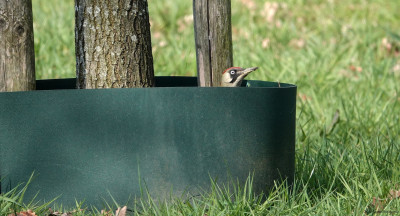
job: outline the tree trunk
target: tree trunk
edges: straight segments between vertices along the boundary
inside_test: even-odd
[[[154,85],[153,59],[152,55],[149,16],[147,5],[147,0],[75,0],[75,10],[76,24],[75,29],[76,51],[77,87],[82,89],[91,88],[119,88],[142,87],[150,87]]]
[[[0,92],[35,90],[35,67],[34,44],[33,25],[32,8],[32,4],[31,0],[0,0]]]
[[[232,45],[231,14],[231,0],[193,0],[194,27],[195,33],[198,79],[199,86],[220,86],[222,73],[226,69],[233,66]]]

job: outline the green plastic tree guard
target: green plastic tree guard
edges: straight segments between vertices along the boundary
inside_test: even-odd
[[[90,205],[101,206],[104,200],[111,202],[110,194],[117,202],[124,203],[130,198],[140,196],[140,189],[145,187],[154,198],[162,198],[169,195],[195,194],[210,186],[210,179],[217,179],[217,183],[226,183],[233,179],[243,183],[250,174],[254,174],[253,188],[257,193],[268,190],[276,180],[287,179],[289,183],[293,181],[294,173],[296,102],[296,85],[287,84],[259,81],[245,81],[242,88],[198,88],[196,77],[156,77],[156,88],[78,90],[74,89],[76,79],[48,80],[37,80],[37,89],[41,91],[0,93],[0,160],[1,190],[5,192],[19,183],[26,182],[34,171],[35,178],[29,187],[26,196],[26,202],[39,191],[38,199],[48,201],[58,196],[56,203],[62,203],[66,207],[75,205],[75,200],[84,201]]]

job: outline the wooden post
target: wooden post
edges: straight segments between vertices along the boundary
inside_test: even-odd
[[[222,73],[226,69],[233,66],[232,45],[231,14],[231,0],[193,0],[194,28],[195,34],[196,52],[198,79],[198,84],[203,87],[208,86],[220,86]]]
[[[33,25],[32,6],[31,0],[0,0],[0,92],[35,90],[35,68],[34,45]]]

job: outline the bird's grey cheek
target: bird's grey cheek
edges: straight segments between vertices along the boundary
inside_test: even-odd
[[[222,79],[223,82],[228,83],[231,81],[231,78],[226,76],[223,76]]]

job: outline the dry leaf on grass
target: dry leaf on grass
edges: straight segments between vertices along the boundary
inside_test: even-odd
[[[275,16],[279,8],[279,3],[277,2],[268,2],[268,1],[264,3],[264,5],[263,9],[261,13],[261,16],[265,17],[266,21],[269,23],[273,23],[275,19]]]
[[[186,30],[187,28],[192,26],[193,22],[193,15],[191,14],[189,15],[187,15],[180,19],[179,18],[177,22],[178,26],[178,32],[182,32]]]
[[[386,199],[382,199],[374,197],[373,196],[372,206],[373,206],[375,211],[378,212],[380,212],[385,208],[386,204],[387,199],[386,201]]]
[[[301,49],[305,47],[306,46],[306,42],[305,39],[301,38],[296,39],[296,38],[293,39],[289,41],[289,46],[290,46],[296,49]]]
[[[400,75],[400,63],[395,64],[392,68],[392,72],[396,75]]]
[[[391,189],[389,192],[389,193],[386,198],[382,199],[378,197],[373,197],[373,199],[369,206],[368,206],[366,211],[373,209],[373,212],[378,213],[382,213],[385,208],[390,200],[396,199],[400,198],[400,190],[395,190]]]
[[[33,211],[28,209],[27,211],[22,211],[16,214],[16,215],[14,213],[12,214],[7,215],[9,216],[38,216]]]
[[[126,216],[127,208],[127,206],[122,207],[124,208],[118,208],[116,212],[116,216]]]
[[[395,55],[393,56],[398,57],[400,54],[400,44],[392,41],[385,37],[386,38],[383,38],[381,42],[381,46],[385,51],[386,49],[387,54],[391,55]]]
[[[349,68],[351,71],[361,73],[362,72],[362,68],[363,67],[359,66],[350,65]]]
[[[74,213],[83,211],[83,209],[75,210],[70,212],[62,213],[64,212],[53,211],[50,207],[49,209],[49,215],[47,216],[73,216],[74,214]]]
[[[303,101],[311,101],[312,100],[311,96],[301,93],[298,93],[298,97]]]
[[[265,38],[264,40],[263,38],[262,44],[262,48],[264,48],[265,49],[270,47],[270,39],[269,38]]]
[[[116,211],[115,216],[126,216],[127,208],[127,206],[125,206],[121,208],[119,207]],[[115,215],[111,213],[113,212],[101,210],[101,214],[105,216],[112,216]]]
[[[240,2],[248,9],[252,11],[256,9],[257,7],[257,5],[255,1],[253,0],[241,0]]]
[[[395,199],[400,198],[400,190],[392,190],[394,189],[390,190],[388,197],[388,198],[393,199]]]

